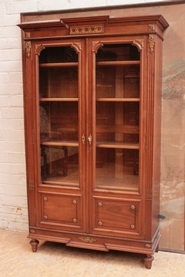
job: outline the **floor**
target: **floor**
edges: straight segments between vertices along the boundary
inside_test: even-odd
[[[155,259],[151,270],[145,269],[142,259],[142,255],[136,254],[113,251],[107,252],[99,252],[87,250],[71,248],[61,244],[41,241],[40,242],[37,253],[33,253],[29,244],[29,240],[26,232],[19,232],[3,230],[0,230],[0,276],[3,277],[82,277],[129,277],[133,276],[150,277],[185,277],[185,255],[174,253],[161,252],[155,253]]]

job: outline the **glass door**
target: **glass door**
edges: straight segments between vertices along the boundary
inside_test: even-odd
[[[40,107],[39,111],[40,115],[40,145],[41,151],[40,172],[40,176],[42,184],[57,185],[73,187],[79,187],[79,165],[80,161],[79,154],[79,86],[79,64],[77,51],[69,45],[63,46],[49,46],[42,50],[39,56],[39,101]]]
[[[140,54],[136,46],[129,44],[108,44],[106,43],[97,50],[96,57],[96,72],[95,76],[96,90],[96,103],[95,112],[96,118],[95,122],[96,128],[95,172],[95,188],[113,190],[126,190],[137,191],[139,180],[139,125],[140,103]]]

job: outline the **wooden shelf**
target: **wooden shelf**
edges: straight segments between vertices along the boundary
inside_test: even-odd
[[[70,141],[54,140],[47,140],[45,141],[41,141],[41,145],[50,146],[59,146],[57,147],[66,146],[70,146],[77,147],[79,145],[78,141]]]
[[[115,142],[97,142],[96,145],[96,147],[103,148],[107,148],[122,149],[139,149],[139,143],[131,143]]]
[[[139,65],[140,63],[140,61],[138,60],[130,61],[131,60],[127,61],[100,61],[96,63],[96,65],[103,66],[123,66],[128,65],[126,66],[133,65]]]
[[[106,98],[102,97],[104,98],[100,97],[102,98],[97,98],[96,101],[103,102],[139,102],[140,100],[140,98]]]
[[[45,68],[60,67],[76,67],[78,66],[78,62],[65,62],[61,63],[42,63],[38,66],[40,66],[40,68]]]
[[[42,184],[55,185],[60,185],[74,187],[79,187],[79,184],[77,183],[72,183],[71,181],[71,183],[67,181],[61,181],[60,179],[63,177],[58,177],[59,180],[57,181],[55,180],[46,180],[42,181]]]
[[[78,100],[78,98],[51,98],[47,97],[49,98],[40,98],[40,101],[43,102],[77,102]]]
[[[139,143],[133,143],[115,142],[96,142],[96,146],[100,148],[107,148],[124,149],[139,149]],[[76,147],[80,144],[76,141],[72,141],[50,140],[51,141],[46,140],[41,142],[41,145],[50,146],[59,146],[57,147],[66,146],[72,146]]]

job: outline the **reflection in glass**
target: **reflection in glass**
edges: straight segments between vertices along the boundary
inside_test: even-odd
[[[74,141],[74,143],[78,141],[78,102],[68,102],[56,101],[52,102],[47,101],[49,102],[40,102],[40,130],[41,142],[46,140],[51,141],[66,141],[70,142]]]
[[[98,50],[96,57],[97,62],[102,61],[133,61],[138,60],[140,59],[140,55],[138,49],[134,45],[128,44],[106,44]]]
[[[53,98],[77,98],[78,96],[78,71],[77,67],[71,67],[65,68],[51,67],[47,68],[44,64],[40,69],[40,83],[39,81],[40,88],[40,94],[41,100],[46,97]]]
[[[114,190],[138,190],[139,176],[139,119],[140,97],[140,54],[136,46],[128,44],[103,45],[98,51],[96,57],[96,165],[96,175],[96,188],[102,188]]]
[[[136,99],[140,97],[139,92],[139,85],[140,87],[139,78],[139,65],[125,66],[118,65],[116,66],[110,65],[112,66],[102,66],[101,64],[97,66],[96,71],[96,97],[97,99],[106,98],[134,98]]]
[[[67,46],[65,47],[50,47],[42,50],[39,59],[39,85],[40,107],[39,111],[40,115],[40,129],[41,161],[41,177],[42,183],[53,185],[79,186],[79,159],[78,136],[78,56],[75,51],[75,50]]]
[[[96,187],[117,190],[138,190],[138,174],[139,170],[138,155],[139,155],[138,150],[134,149],[126,149],[104,148],[97,148],[96,163]]]
[[[78,147],[57,146],[49,146],[46,144],[41,145],[41,170],[42,182],[48,184],[54,184],[58,185],[65,184],[73,186],[77,186],[77,182],[79,173],[78,154]]]

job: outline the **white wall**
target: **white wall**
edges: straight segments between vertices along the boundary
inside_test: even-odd
[[[149,0],[89,0],[39,0],[0,0],[0,228],[19,230],[27,230],[27,224],[28,220],[27,215],[26,184],[25,159],[24,138],[23,105],[22,73],[21,50],[21,34],[20,29],[16,26],[20,21],[20,13],[25,12],[69,9],[76,8],[101,6],[151,2],[158,2]]]

